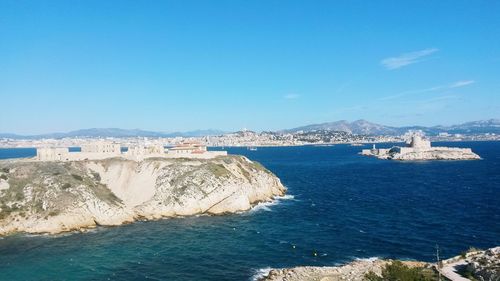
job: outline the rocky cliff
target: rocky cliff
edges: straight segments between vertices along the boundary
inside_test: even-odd
[[[226,156],[208,160],[151,158],[138,162],[118,158],[90,161],[58,162],[37,162],[24,160],[0,161],[0,235],[17,232],[40,233],[55,233],[94,227],[98,225],[118,225],[141,219],[153,219],[200,214],[215,214],[232,213],[250,209],[256,203],[273,199],[284,194],[285,189],[277,177],[258,163],[241,156]]]

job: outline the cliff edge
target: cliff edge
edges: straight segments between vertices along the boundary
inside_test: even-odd
[[[56,233],[94,227],[98,225],[119,225],[137,220],[148,220],[166,217],[186,216],[200,214],[214,214],[233,213],[250,209],[253,205],[263,201],[269,201],[278,196],[284,195],[285,189],[277,177],[258,163],[241,156],[225,156],[212,159],[179,159],[151,158],[140,161],[135,161],[118,158],[98,160],[63,162],[39,162],[23,160],[0,161],[0,235],[18,232],[37,233]]]

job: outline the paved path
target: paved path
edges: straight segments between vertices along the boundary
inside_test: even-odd
[[[462,266],[468,265],[467,264],[464,259],[459,261],[448,264],[445,264],[441,270],[440,269],[441,274],[452,281],[472,281],[469,279],[464,277],[457,273],[458,269]]]

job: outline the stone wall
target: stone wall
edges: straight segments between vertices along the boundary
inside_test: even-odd
[[[64,161],[68,160],[69,154],[69,149],[67,148],[37,148],[37,154],[36,159],[42,161]]]

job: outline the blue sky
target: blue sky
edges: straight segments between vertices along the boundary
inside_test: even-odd
[[[0,132],[39,133],[95,127],[113,127],[171,131],[213,128],[228,130],[247,128],[257,130],[273,130],[321,122],[363,119],[388,125],[446,125],[467,121],[500,117],[500,1],[494,1],[239,1],[15,1],[0,0]]]

